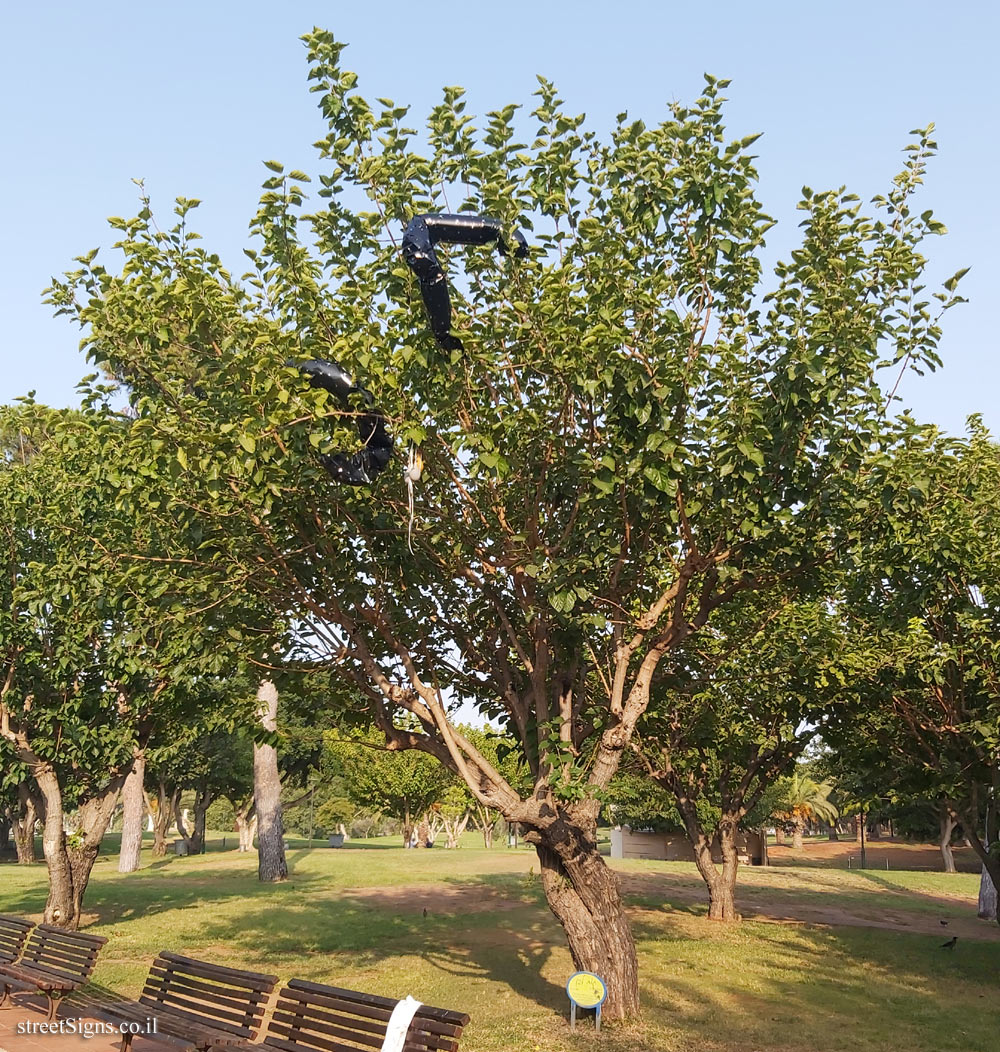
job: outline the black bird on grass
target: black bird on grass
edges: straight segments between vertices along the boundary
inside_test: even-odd
[[[957,943],[957,935],[946,942],[947,943],[942,944],[940,948],[952,950],[954,949]]]
[[[939,920],[939,924],[943,926],[947,926],[950,922],[947,920],[942,920]]]

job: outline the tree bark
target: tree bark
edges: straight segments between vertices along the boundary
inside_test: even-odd
[[[165,857],[167,848],[166,841],[173,814],[179,802],[180,790],[175,787],[171,792],[163,780],[159,781],[157,795],[156,809],[153,815],[153,840],[152,855],[156,858]]]
[[[239,852],[249,852],[252,848],[257,829],[257,819],[255,814],[253,796],[248,799],[234,804],[234,817],[239,839]]]
[[[775,822],[775,846],[785,846],[785,832],[780,822]]]
[[[792,845],[794,850],[802,850],[804,846],[804,837],[805,823],[803,818],[799,816],[795,816],[794,820]]]
[[[145,754],[137,750],[134,756],[133,766],[126,779],[122,794],[122,799],[124,811],[118,869],[119,873],[132,873],[139,869],[140,864],[145,810],[143,786],[145,775]]]
[[[863,813],[859,813],[855,818],[855,835],[856,841],[859,845],[863,842],[862,829],[863,829],[864,817]]]
[[[79,928],[84,897],[103,837],[110,823],[125,777],[125,773],[115,776],[103,792],[87,800],[78,807],[79,828],[71,847],[65,834],[62,791],[54,770],[47,764],[37,764],[32,772],[44,802],[45,819],[43,837],[43,848],[49,876],[49,893],[44,912],[44,923],[72,930]]]
[[[258,826],[258,877],[261,882],[279,882],[287,879],[288,871],[284,850],[284,834],[282,810],[280,798],[281,787],[276,750],[272,745],[254,745],[254,800]],[[257,695],[261,724],[265,730],[273,733],[276,729],[278,695],[276,687],[272,682],[266,680],[261,682]]]
[[[709,919],[729,922],[738,921],[740,917],[736,910],[735,895],[739,864],[735,841],[740,814],[722,815],[716,832],[722,856],[721,868],[716,865],[712,852],[713,842],[702,826],[694,803],[684,795],[675,793],[675,797],[695,858],[696,866],[708,890],[709,898]]]
[[[525,838],[535,846],[539,861],[543,887],[550,910],[564,928],[575,968],[601,975],[607,984],[608,997],[602,1009],[603,1018],[614,1021],[639,1016],[637,955],[628,920],[625,913],[617,877],[607,866],[597,847],[596,834],[596,807],[589,801],[575,813],[569,808],[558,808],[555,820],[546,821],[542,828],[529,828]],[[551,815],[552,805],[542,805]]]
[[[998,915],[998,898],[997,887],[986,866],[982,866],[977,912],[979,917],[983,919],[1000,922],[1000,915]]]
[[[35,844],[35,827],[43,809],[40,805],[40,801],[30,789],[27,783],[21,783],[18,787],[19,809],[14,815],[13,832],[18,864],[31,864],[36,861]]]
[[[10,816],[9,811],[5,811],[0,817],[0,853],[5,853],[9,850],[13,825],[13,820]]]
[[[945,873],[955,873],[956,869],[953,851],[951,845],[951,840],[954,829],[957,824],[946,806],[942,805],[939,810],[940,831],[939,844],[943,860],[944,869]]]

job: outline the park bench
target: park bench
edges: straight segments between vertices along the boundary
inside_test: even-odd
[[[22,918],[6,915],[0,915],[0,963],[12,963],[17,959],[34,924]]]
[[[370,1052],[382,1048],[389,1020],[397,1001],[391,999],[330,986],[292,979],[281,991],[264,1039],[259,1045],[246,1043],[238,1046],[239,1052]],[[463,1013],[422,1005],[414,1015],[405,1039],[404,1052],[456,1052],[460,1036],[470,1017]]]
[[[255,1037],[271,994],[278,981],[277,977],[225,967],[163,951],[154,960],[140,998],[134,1002],[88,1004],[94,1015],[117,1024],[137,1024],[142,1029],[155,1019],[155,1040],[173,1044],[188,1050],[204,1050],[242,1044]],[[119,1052],[128,1052],[134,1034],[123,1033]]]
[[[46,997],[48,1004],[47,1020],[54,1021],[61,998],[85,985],[93,971],[99,951],[108,942],[106,938],[41,924],[31,931],[16,962],[0,963],[0,1007],[8,1007],[12,991],[37,993]]]

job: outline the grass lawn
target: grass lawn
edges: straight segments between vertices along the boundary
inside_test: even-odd
[[[193,858],[144,859],[139,873],[120,877],[110,856],[99,860],[86,901],[87,928],[110,937],[96,976],[98,984],[123,996],[137,994],[154,953],[164,947],[231,965],[343,985],[395,997],[411,993],[427,1003],[465,1010],[474,1017],[462,1045],[464,1052],[557,1052],[598,1047],[607,1052],[763,1052],[886,1052],[994,1052],[1000,1045],[1000,942],[991,926],[975,920],[976,876],[921,873],[864,873],[789,867],[742,871],[741,908],[748,913],[810,907],[850,913],[853,922],[831,926],[749,920],[732,927],[708,922],[697,876],[689,863],[614,862],[623,878],[639,949],[644,1018],[640,1024],[595,1035],[589,1020],[571,1036],[563,984],[573,968],[560,931],[541,898],[533,853],[526,849],[485,851],[469,837],[461,850],[404,851],[395,840],[354,841],[339,851],[290,840],[291,880],[279,886],[261,886],[256,879],[256,856],[220,851]],[[44,866],[0,865],[0,912],[38,915],[46,889]],[[860,926],[886,909],[911,920],[925,932],[892,931]],[[939,949],[943,938],[957,929],[983,938],[961,936],[955,952]]]

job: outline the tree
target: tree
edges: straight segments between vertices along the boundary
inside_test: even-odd
[[[287,879],[288,870],[284,852],[284,832],[281,801],[281,783],[276,749],[271,742],[257,742],[254,746],[254,805],[258,826],[258,879],[264,882],[279,882]],[[264,731],[273,735],[277,729],[278,691],[273,682],[263,679],[258,689],[257,695],[260,724]]]
[[[818,723],[844,688],[843,641],[824,599],[787,599],[782,605],[769,597],[762,606],[752,593],[719,612],[710,631],[697,635],[675,653],[672,667],[665,669],[649,710],[640,723],[633,746],[648,777],[669,792],[709,893],[709,918],[730,921],[738,919],[735,897],[739,860],[736,838],[775,782],[792,768],[816,734]],[[720,866],[713,861],[716,848],[722,859]]]
[[[835,820],[838,815],[837,809],[829,798],[832,787],[829,783],[818,783],[806,773],[796,770],[791,776],[783,781],[777,807],[774,813],[779,819],[791,824],[793,828],[793,848],[800,851],[803,847],[803,839],[807,823],[814,818],[829,821]]]
[[[357,805],[387,814],[400,821],[403,843],[408,846],[417,825],[434,805],[442,800],[455,777],[431,757],[418,752],[386,749],[384,735],[375,730],[358,731],[349,739],[331,738],[328,747],[328,768],[342,777],[348,797]]]
[[[478,802],[520,825],[536,849],[548,904],[566,932],[575,964],[609,980],[608,1020],[638,1011],[637,956],[617,884],[596,847],[597,812],[644,713],[660,663],[734,598],[752,590],[764,595],[811,576],[863,522],[858,506],[870,453],[884,441],[886,401],[875,379],[880,364],[936,362],[937,317],[910,293],[924,269],[920,240],[944,227],[909,205],[934,144],[925,130],[873,219],[845,192],[803,194],[803,239],[761,305],[759,254],[770,222],[753,195],[752,139],[725,142],[720,81],[708,77],[703,96],[651,128],[622,115],[606,143],[563,107],[551,83],[541,80],[531,145],[514,129],[515,106],[494,111],[476,132],[459,89],[449,89],[428,120],[429,157],[414,152],[403,106],[367,103],[340,64],[341,44],[320,30],[306,36],[313,84],[329,129],[321,144],[320,207],[303,218],[305,174],[269,161],[248,282],[238,283],[190,235],[187,199],[173,228],[157,229],[146,202],[135,220],[114,219],[127,264],[115,275],[88,258],[49,294],[56,307],[82,323],[88,356],[130,386],[130,443],[159,442],[158,478],[177,477],[175,498],[148,510],[159,522],[179,516],[204,536],[192,565],[216,594],[251,593],[295,624],[301,657],[329,662],[355,687],[392,752],[424,752],[462,778]],[[458,322],[465,350],[442,350],[424,330],[417,285],[393,246],[398,231],[415,213],[487,212],[510,230],[533,227],[531,257],[498,267],[490,256],[469,250]],[[425,464],[411,523],[403,480],[387,471],[373,489],[333,484],[314,454],[356,448],[353,415],[283,362],[332,356],[370,391],[400,446],[420,446]],[[449,706],[463,699],[515,741],[533,787],[522,793],[457,729]],[[373,200],[372,211],[353,210],[358,190]]]
[[[895,456],[886,460],[878,474],[886,527],[869,535],[842,603],[853,630],[869,650],[868,682],[862,702],[823,730],[836,749],[862,735],[869,751],[877,751],[888,781],[902,778],[926,798],[943,802],[982,862],[985,894],[1000,885],[1000,857],[997,839],[1000,759],[1000,531],[995,510],[1000,500],[1000,450],[977,418],[971,418],[968,438],[947,438],[932,428],[914,429]]]

